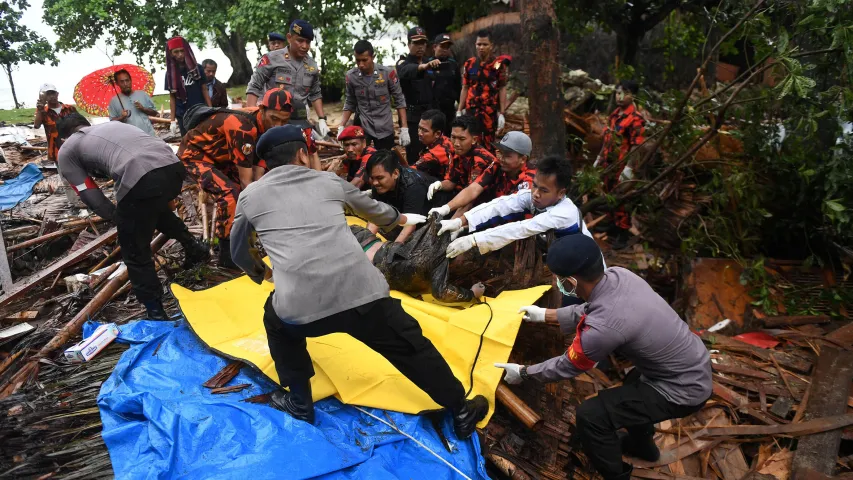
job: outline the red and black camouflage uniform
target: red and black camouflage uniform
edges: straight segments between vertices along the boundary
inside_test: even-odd
[[[56,161],[58,157],[58,152],[59,148],[57,144],[58,136],[57,124],[59,119],[63,118],[72,113],[78,112],[73,105],[67,105],[60,102],[60,112],[58,113],[52,109],[48,105],[44,105],[42,119],[44,131],[47,138],[48,148],[47,152],[48,160]]]
[[[455,185],[454,192],[457,193],[475,181],[489,166],[497,161],[496,157],[487,150],[478,145],[474,145],[466,155],[454,155],[443,179],[449,181]]]
[[[259,108],[246,109],[247,114],[219,112],[214,114],[200,123],[185,135],[178,153],[190,176],[198,182],[200,188],[212,196],[216,206],[215,236],[220,239],[228,238],[232,226],[238,198],[241,190],[238,167],[250,169],[258,163],[255,151],[256,142],[264,130],[261,112]]]
[[[441,133],[438,138],[430,145],[426,147],[420,152],[418,160],[413,167],[418,170],[427,174],[437,179],[443,179],[448,169],[450,163],[455,154],[453,146],[449,138]]]
[[[607,168],[610,164],[610,157],[614,147],[614,142],[619,138],[619,151],[617,161],[617,166],[614,171],[603,179],[603,187],[606,194],[612,192],[620,182],[620,177],[626,165],[625,158],[630,151],[645,142],[645,127],[646,121],[633,104],[626,108],[618,108],[609,116],[608,127],[604,133],[600,167]],[[624,206],[620,205],[617,209],[610,214],[611,219],[616,226],[626,230],[631,228],[630,218]]]
[[[507,83],[509,75],[508,69],[512,58],[506,54],[483,62],[479,62],[477,57],[470,57],[463,66],[463,85],[468,87],[464,108],[468,114],[475,116],[481,123],[483,131],[481,144],[493,154],[497,122],[500,107],[499,92]]]
[[[499,161],[495,161],[480,174],[475,181],[483,187],[484,191],[478,199],[478,203],[484,203],[498,197],[515,193],[523,189],[528,189],[532,188],[534,177],[536,173],[535,169],[528,166],[526,162],[523,163],[520,171],[516,178],[511,178],[502,168]]]
[[[347,173],[347,180],[350,181],[355,178],[362,178],[366,186],[368,181],[367,176],[365,173],[367,163],[371,157],[377,150],[369,145],[364,150],[359,160],[351,162],[345,162]],[[350,174],[354,169],[354,173]]]

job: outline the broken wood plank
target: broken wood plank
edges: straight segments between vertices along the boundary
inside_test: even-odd
[[[84,247],[69,255],[34,275],[14,285],[11,292],[7,292],[0,300],[0,308],[7,306],[11,302],[20,298],[35,287],[42,281],[48,278],[52,278],[56,273],[66,269],[88,258],[96,250],[106,244],[115,240],[117,236],[117,230],[113,228],[92,241]]]
[[[39,311],[37,310],[31,310],[27,311],[23,311],[11,314],[3,318],[4,321],[22,321],[35,319],[38,315]]]
[[[747,398],[715,382],[713,384],[713,394],[736,407],[740,407],[749,403]]]
[[[251,384],[239,384],[234,386],[226,387],[215,388],[211,390],[211,394],[223,394],[237,392],[242,390],[251,386]]]
[[[632,477],[656,480],[706,480],[702,477],[698,477],[686,475],[677,475],[664,473],[649,469],[641,468],[635,468],[631,474]]]
[[[542,425],[542,418],[537,414],[523,401],[511,391],[507,385],[500,383],[497,388],[495,398],[509,410],[511,414],[523,423],[530,430],[536,430]]]
[[[795,424],[795,423],[763,426],[749,425],[719,426],[708,426],[703,430],[694,435],[695,438],[705,438],[746,435],[778,435],[801,436],[841,429],[848,426],[853,425],[853,414],[845,414],[814,419]]]
[[[853,343],[853,322],[851,322],[831,332],[825,336],[826,338],[846,344],[850,344]]]
[[[760,393],[760,390],[756,384],[751,382],[744,382],[717,374],[713,374],[714,380],[724,384],[744,389],[756,393]],[[782,388],[771,385],[763,384],[763,388],[766,394],[777,396],[787,395],[787,392]]]
[[[821,350],[809,390],[809,400],[803,415],[804,423],[817,418],[843,414],[847,409],[847,401],[853,376],[853,353],[833,348],[825,345]],[[799,440],[792,464],[792,471],[807,468],[826,475],[832,475],[841,441],[842,430],[833,430],[813,434]]]
[[[712,363],[713,370],[722,373],[724,373],[745,376],[761,379],[769,379],[773,377],[769,374],[761,371],[746,368],[723,364]]]
[[[210,388],[221,388],[237,376],[243,365],[242,361],[237,360],[229,363],[216,374],[204,383],[202,385],[203,387]]]
[[[823,324],[830,323],[831,319],[828,315],[799,315],[797,316],[769,316],[765,317],[761,320],[766,328],[777,328],[787,326],[798,326],[814,324]]]
[[[772,352],[776,358],[779,364],[793,370],[803,373],[809,373],[812,367],[812,363],[784,352],[777,351],[773,351],[756,347],[721,334],[704,331],[700,334],[702,339],[718,349],[749,353],[758,358],[767,361],[771,361],[770,354]]]

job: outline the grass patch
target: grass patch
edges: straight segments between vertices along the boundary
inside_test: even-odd
[[[22,108],[20,109],[0,110],[0,122],[5,122],[10,124],[25,123],[32,123],[35,113],[35,108]]]

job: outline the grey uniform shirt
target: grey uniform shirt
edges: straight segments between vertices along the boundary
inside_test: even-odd
[[[129,110],[130,116],[123,122],[135,126],[144,132],[148,134],[156,137],[157,135],[147,114],[136,108],[133,102],[137,101],[144,107],[155,110],[155,106],[150,96],[144,91],[137,90],[131,92],[130,97],[121,93],[112,98],[108,106],[109,117],[113,118],[120,117],[123,110]]]
[[[689,330],[688,326],[668,304],[641,278],[624,268],[614,267],[606,270],[604,277],[593,290],[587,304],[565,307],[557,310],[557,316],[563,334],[578,333],[566,354],[529,367],[527,371],[530,376],[542,381],[553,381],[575,377],[616,351],[628,358],[641,373],[641,380],[653,387],[670,401],[679,405],[694,406],[708,399],[711,395],[712,383],[710,356],[700,338]]]
[[[78,193],[83,201],[98,214],[105,218],[111,218],[114,207],[89,176],[93,174],[110,178],[115,181],[116,202],[120,202],[124,197],[146,173],[156,169],[180,162],[172,150],[163,140],[151,136],[134,126],[119,122],[110,122],[83,128],[68,138],[59,151],[58,164],[62,175]]]
[[[394,135],[394,126],[393,113],[394,109],[405,108],[406,104],[396,71],[392,68],[379,65],[375,65],[373,75],[363,75],[358,68],[354,68],[346,73],[346,96],[343,110],[358,113],[363,128],[367,134],[374,138],[381,139]],[[392,96],[394,100],[393,109],[391,102]]]
[[[293,107],[292,120],[306,119],[306,106],[321,98],[321,88],[319,71],[316,63],[313,58],[307,56],[300,60],[296,60],[290,55],[288,47],[267,53],[263,56],[255,69],[247,88],[247,94],[253,94],[262,98],[268,89],[281,85],[292,95]]]
[[[389,286],[382,273],[374,267],[349,229],[345,217],[345,209],[349,208],[367,220],[386,229],[395,227],[400,215],[396,209],[373,199],[333,173],[316,171],[302,166],[286,165],[272,169],[259,180],[251,184],[240,194],[230,238],[233,261],[259,284],[263,280],[264,266],[250,250],[250,233],[255,230],[271,261],[275,288],[273,306],[280,319],[289,324],[305,324],[389,296]]]

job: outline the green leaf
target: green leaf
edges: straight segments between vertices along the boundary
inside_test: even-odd
[[[779,35],[777,42],[777,51],[780,53],[785,53],[787,50],[789,42],[789,36],[786,30],[782,29]]]
[[[847,209],[836,200],[825,200],[824,203],[830,210],[837,212],[842,212],[846,210]]]

